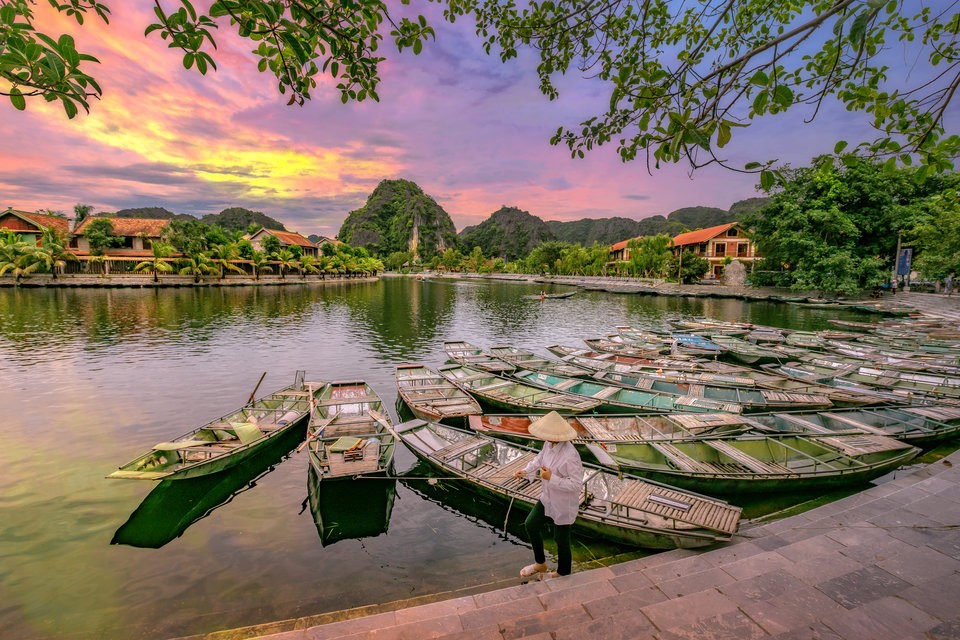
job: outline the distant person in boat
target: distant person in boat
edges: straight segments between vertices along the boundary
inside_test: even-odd
[[[530,434],[545,441],[542,449],[524,470],[514,473],[517,478],[524,477],[532,481],[539,476],[542,486],[540,498],[526,519],[525,525],[534,553],[535,563],[524,567],[520,573],[520,577],[532,577],[539,574],[549,577],[569,575],[572,569],[572,557],[570,541],[570,528],[577,516],[583,480],[583,467],[579,454],[571,441],[576,437],[576,431],[557,412],[551,412],[529,424]],[[552,522],[558,551],[558,569],[552,573],[547,565],[542,538],[542,532],[548,521]]]
[[[540,295],[540,299],[542,302],[545,298],[545,292],[542,290],[541,290]]]
[[[951,272],[945,279],[944,282],[945,286],[944,291],[947,296],[952,295],[954,286],[955,272]]]

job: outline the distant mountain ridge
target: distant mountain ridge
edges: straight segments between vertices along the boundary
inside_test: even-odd
[[[513,207],[503,206],[483,222],[475,226],[465,228],[458,234],[467,254],[476,246],[480,246],[486,256],[496,256],[512,261],[525,257],[535,247],[546,242],[556,241],[556,237],[546,222],[526,211]]]
[[[265,228],[286,231],[285,226],[277,220],[260,212],[238,207],[226,208],[218,214],[208,214],[199,219],[207,224],[220,226],[228,231],[245,231],[252,222]],[[162,207],[141,207],[135,208],[121,209],[110,215],[117,218],[140,218],[178,220],[197,220],[197,216],[174,213]]]

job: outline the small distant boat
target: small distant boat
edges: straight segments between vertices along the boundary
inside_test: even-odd
[[[546,347],[548,351],[559,357],[564,361],[597,371],[615,371],[621,373],[629,373],[650,370],[696,371],[701,370],[703,361],[687,356],[678,356],[642,358],[615,353],[589,350],[560,345],[554,345]]]
[[[441,375],[487,404],[502,410],[541,413],[556,411],[566,414],[592,411],[600,405],[600,401],[548,390],[513,379],[505,378],[486,371],[462,365],[448,365],[438,369]]]
[[[744,493],[819,490],[867,482],[911,461],[921,450],[887,436],[871,434],[758,433],[750,418],[728,414],[710,414],[692,417],[680,413],[660,416],[572,416],[565,418],[581,436],[578,440],[601,464],[681,488],[724,495],[738,495]],[[471,425],[475,431],[529,439],[529,424],[534,420],[526,416],[484,416],[471,417]]]
[[[317,473],[319,480],[347,479],[359,476],[389,476],[392,471],[395,442],[388,428],[389,420],[383,413],[381,400],[374,390],[363,381],[338,381],[329,383],[316,393],[317,404],[308,426],[306,443],[311,464]]]
[[[299,371],[293,385],[249,402],[235,411],[210,422],[171,441],[156,444],[147,452],[107,476],[109,478],[158,480],[163,479],[175,480],[198,477],[228,469],[256,455],[260,450],[292,429],[304,428],[310,413],[311,403],[309,386],[324,384],[303,382],[304,372]]]
[[[575,290],[567,292],[559,293],[544,293],[525,296],[526,298],[531,299],[543,300],[546,299],[566,299],[573,296],[578,292]]]
[[[449,359],[460,364],[474,367],[495,373],[507,373],[513,371],[516,367],[511,364],[493,356],[477,346],[465,341],[445,341],[443,347],[444,351]]]
[[[465,424],[467,416],[482,413],[481,407],[471,395],[433,370],[421,364],[405,364],[396,366],[395,379],[400,397],[417,418],[430,421]]]
[[[492,355],[509,363],[520,369],[532,369],[545,372],[576,377],[590,377],[594,372],[590,369],[578,365],[565,362],[560,362],[536,355],[532,352],[509,346],[493,346],[487,351]]]
[[[725,349],[721,356],[748,364],[757,364],[783,361],[790,357],[784,353],[777,351],[731,336],[717,334],[710,337],[718,345]]]
[[[742,413],[743,407],[737,403],[716,401],[690,395],[677,396],[655,391],[632,389],[605,383],[571,378],[524,370],[512,373],[513,377],[531,385],[600,402],[595,411],[603,413],[635,413],[647,411],[671,412],[676,411],[723,412]]]
[[[585,464],[583,498],[573,527],[575,531],[601,537],[622,544],[653,549],[696,548],[729,539],[737,530],[742,509],[719,500]],[[541,489],[540,481],[514,477],[514,472],[522,469],[536,456],[536,450],[479,434],[413,419],[395,427],[396,436],[419,458],[445,475],[461,478],[475,491],[509,501],[518,509],[529,510],[537,503]]]
[[[674,352],[686,354],[714,356],[718,356],[726,350],[721,344],[698,334],[684,333],[673,333],[671,337],[674,342]]]

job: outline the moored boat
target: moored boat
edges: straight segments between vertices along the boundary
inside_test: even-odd
[[[673,352],[677,353],[715,357],[720,355],[726,349],[721,344],[698,334],[686,333],[673,333],[671,337],[673,341]]]
[[[481,407],[471,395],[433,370],[421,364],[405,364],[396,366],[395,377],[399,396],[416,417],[430,421],[464,424],[468,415],[482,413]]]
[[[322,482],[315,468],[309,466],[307,487],[310,509],[322,546],[328,546],[345,539],[359,539],[376,537],[387,532],[396,494],[396,480],[392,478],[377,478],[354,482]]]
[[[365,381],[335,381],[327,384],[315,394],[317,402],[308,426],[307,445],[311,465],[316,470],[319,480],[347,479],[359,476],[387,476],[392,472],[395,443],[393,436],[387,428],[390,419],[382,412],[382,403],[375,391]]]
[[[524,383],[518,380],[505,378],[486,371],[462,365],[447,365],[439,369],[440,374],[483,402],[502,410],[541,413],[552,411],[569,414],[595,410],[600,405],[600,401],[560,392],[550,390]]]
[[[726,350],[719,357],[724,357],[748,364],[758,364],[772,362],[779,362],[788,359],[789,355],[732,336],[716,334],[711,336],[712,340]]]
[[[737,531],[741,510],[722,501],[585,464],[583,498],[573,527],[575,531],[598,536],[621,544],[658,549],[702,547],[728,539]],[[514,477],[514,472],[522,469],[536,456],[536,450],[478,434],[418,420],[413,420],[394,427],[396,436],[419,458],[446,475],[461,478],[477,491],[511,501],[512,506],[525,510],[532,509],[539,497],[541,481]]]
[[[324,384],[304,382],[304,373],[299,371],[293,385],[256,399],[251,398],[244,406],[170,441],[154,445],[151,450],[122,466],[106,477],[120,479],[175,480],[198,477],[228,469],[252,457],[270,443],[279,439],[290,430],[304,428],[309,417],[311,404],[311,386]]]
[[[509,346],[491,346],[487,352],[493,356],[503,360],[520,369],[533,369],[546,372],[577,377],[589,377],[594,373],[591,369],[566,362],[559,362],[545,357],[539,356],[532,352]]]
[[[444,351],[449,359],[463,365],[467,365],[495,373],[506,373],[515,370],[515,366],[484,351],[479,347],[468,342],[462,341],[445,341],[443,347]]]
[[[760,434],[751,418],[726,414],[691,416],[668,414],[661,416],[570,416],[565,419],[578,433],[577,445],[587,445],[589,451],[601,464],[675,486],[714,495],[737,495],[741,493],[820,490],[866,482],[910,461],[920,452],[918,448],[886,436],[866,433],[825,434],[777,432]],[[473,430],[512,438],[531,438],[528,429],[533,419],[527,416],[506,416],[484,415],[470,418]],[[689,418],[700,419],[700,426]]]

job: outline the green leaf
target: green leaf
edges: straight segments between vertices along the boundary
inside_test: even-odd
[[[774,186],[775,182],[775,176],[773,172],[769,170],[763,170],[760,174],[760,179],[761,187],[765,190],[769,190]]]
[[[721,121],[718,126],[717,145],[720,148],[724,147],[731,139],[730,125],[725,121]]]
[[[769,84],[769,78],[767,74],[761,70],[759,70],[750,78],[749,83],[760,86],[765,86]]]
[[[752,171],[761,167],[761,163],[753,161],[752,161],[745,164],[744,169],[748,171]]]
[[[16,87],[12,87],[10,91],[10,99],[12,104],[16,109],[21,111],[25,110],[26,103],[21,91]]]
[[[835,145],[834,150],[834,154],[837,155],[841,154],[848,145],[848,141],[840,140]]]

